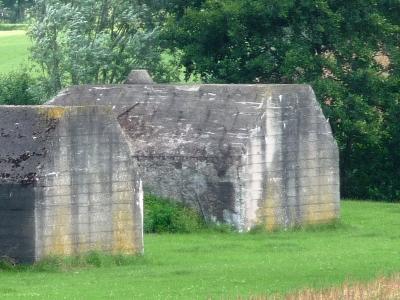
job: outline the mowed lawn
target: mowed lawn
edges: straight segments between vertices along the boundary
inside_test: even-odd
[[[28,51],[30,44],[29,38],[26,36],[26,32],[22,30],[15,30],[11,31],[0,31],[0,75],[8,72],[17,70],[23,65],[27,63],[29,54]]]
[[[0,271],[0,299],[207,299],[236,298],[237,296],[264,295],[276,293],[285,293],[306,287],[318,288],[336,285],[346,282],[370,280],[378,276],[400,272],[400,204],[395,204],[347,201],[342,203],[342,224],[336,228],[322,228],[314,230],[248,234],[224,233],[211,233],[171,235],[147,235],[145,239],[145,255],[134,264],[123,266],[82,268],[56,272],[32,271]]]

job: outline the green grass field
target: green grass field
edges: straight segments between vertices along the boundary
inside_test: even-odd
[[[0,31],[0,74],[19,69],[20,67],[28,62],[28,49],[30,45],[30,42],[24,30],[13,30],[11,31]]]
[[[145,255],[132,264],[123,266],[106,266],[71,269],[67,271],[40,271],[36,269],[28,271],[0,271],[0,299],[200,299],[216,299],[255,295],[259,296],[275,293],[284,293],[306,287],[325,287],[340,284],[345,281],[371,280],[377,276],[400,272],[400,204],[360,202],[343,202],[341,223],[337,228],[323,227],[313,230],[280,232],[268,234],[262,233],[247,234],[227,233],[207,233],[171,235],[147,235],[145,239]]]

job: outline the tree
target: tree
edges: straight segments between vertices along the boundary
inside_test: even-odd
[[[23,22],[25,19],[26,11],[33,5],[34,1],[35,0],[0,0],[0,19],[13,23],[19,22]]]
[[[197,74],[206,82],[249,83],[308,83],[312,84],[330,121],[340,148],[342,191],[343,197],[353,197],[383,199],[400,199],[399,132],[399,101],[400,13],[400,2],[393,0],[211,0],[188,1],[172,0],[162,8],[169,11],[170,17],[162,35],[164,47],[182,53],[180,60],[188,75]],[[382,58],[388,62],[382,64]]]
[[[145,5],[135,0],[95,0],[73,1],[49,0],[38,0],[33,11],[34,21],[29,33],[34,43],[31,51],[33,60],[39,64],[50,83],[51,91],[56,92],[66,85],[88,83],[113,83],[123,81],[132,68],[149,68],[157,78],[160,73],[160,53],[155,41],[158,36],[158,25],[154,16]]]

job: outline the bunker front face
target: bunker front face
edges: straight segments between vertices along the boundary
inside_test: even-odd
[[[50,255],[66,255],[77,254],[93,250],[128,254],[141,253],[143,249],[142,218],[142,190],[135,163],[131,158],[131,153],[124,134],[110,108],[102,107],[0,106],[0,256],[8,256],[20,262],[31,262]]]
[[[144,84],[134,84],[90,86],[76,86],[66,89],[47,104],[54,105],[99,105],[110,106],[129,139],[132,160],[136,162],[146,190],[158,195],[181,201],[197,209],[206,219],[231,224],[241,231],[245,231],[257,225],[265,226],[269,230],[280,227],[329,222],[338,217],[340,209],[338,151],[329,123],[324,116],[311,87],[307,85],[174,85]]]

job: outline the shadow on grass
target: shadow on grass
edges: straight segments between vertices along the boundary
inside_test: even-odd
[[[296,232],[328,232],[343,231],[351,229],[352,227],[351,225],[344,223],[340,220],[334,220],[328,223],[320,224],[296,225],[292,227],[288,228],[284,228],[278,227],[271,229],[273,230],[266,229],[264,225],[258,225],[252,228],[249,232],[249,234],[267,234],[271,236],[275,233],[291,232],[295,233]]]
[[[119,266],[145,265],[150,263],[148,259],[141,255],[127,255],[119,254],[113,255],[95,251],[91,251],[82,255],[66,256],[50,256],[30,265],[26,264],[18,264],[14,261],[6,257],[2,257],[0,260],[0,272],[19,272],[23,271],[28,272],[61,272],[79,269],[95,268]]]

